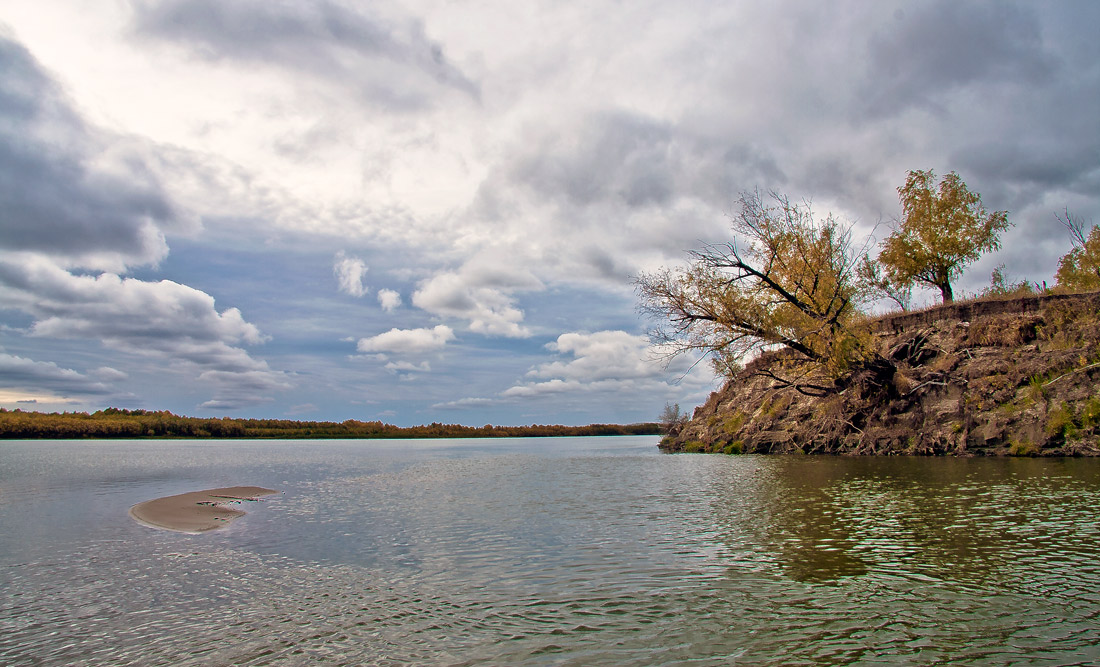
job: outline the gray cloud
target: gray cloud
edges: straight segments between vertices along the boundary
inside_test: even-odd
[[[599,203],[612,202],[631,208],[667,206],[684,197],[698,197],[708,201],[727,199],[738,189],[760,182],[776,183],[785,180],[782,171],[768,151],[736,138],[701,135],[688,127],[621,110],[608,110],[583,117],[576,125],[556,128],[527,146],[516,146],[515,157],[503,168],[507,185],[520,184],[543,197],[574,206],[588,206]]]
[[[106,383],[71,369],[63,368],[52,362],[42,362],[0,352],[0,375],[3,379],[3,388],[16,388],[24,390],[53,392],[62,396],[83,395],[105,395],[113,391]],[[122,379],[117,371],[102,373],[113,380]]]
[[[154,263],[166,256],[167,248],[159,224],[175,224],[175,213],[167,195],[143,163],[121,145],[89,130],[72,111],[66,98],[24,47],[0,35],[0,67],[6,80],[0,91],[0,247],[7,251],[31,251],[43,253],[68,266],[119,270],[128,265]]]
[[[891,114],[913,107],[939,107],[943,96],[960,88],[973,85],[987,86],[1002,82],[1024,85],[1040,84],[1054,73],[1056,62],[1044,47],[1039,23],[1032,6],[1000,2],[956,2],[942,0],[934,3],[905,4],[895,12],[895,20],[880,26],[869,40],[867,62],[870,66],[861,96],[866,103],[865,111],[874,114]]]
[[[293,3],[246,0],[228,3],[215,0],[166,0],[135,3],[135,32],[140,35],[182,44],[200,57],[211,60],[231,60],[285,68],[358,89],[367,101],[403,110],[432,105],[433,88],[443,86],[477,98],[479,88],[444,56],[442,46],[426,37],[421,23],[411,20],[396,26],[363,11],[354,11],[328,1]],[[427,87],[418,78],[433,83]]]
[[[112,136],[87,125],[51,78],[24,47],[0,35],[0,65],[5,73],[5,85],[0,91],[0,305],[32,316],[28,337],[92,340],[132,355],[192,364],[222,393],[243,401],[258,389],[271,390],[289,387],[283,376],[239,347],[264,341],[258,329],[233,308],[217,311],[211,295],[172,281],[149,282],[119,275],[134,266],[155,263],[165,258],[168,248],[162,228],[181,229],[182,220],[144,157],[149,143],[132,138]],[[40,386],[48,379],[71,393],[107,393],[106,385],[48,362],[23,361],[5,380],[36,376]],[[118,372],[107,369],[103,378],[118,380]]]
[[[426,401],[459,408],[506,419],[530,413],[551,415],[579,395],[587,412],[676,397],[660,370],[650,372],[590,335],[549,352],[539,347],[564,331],[620,331],[625,345],[637,331],[630,275],[682,260],[684,250],[729,237],[728,215],[742,189],[773,188],[859,223],[857,234],[900,213],[896,191],[908,169],[956,170],[992,209],[1008,209],[1016,227],[1004,236],[1004,249],[973,264],[959,287],[978,290],[1001,261],[1016,278],[1048,278],[1069,241],[1052,217],[1065,206],[1086,219],[1100,220],[1100,40],[1095,39],[1100,3],[838,1],[834,3],[651,3],[639,12],[609,0],[573,5],[567,13],[548,0],[534,0],[517,13],[506,3],[417,3],[380,9],[342,0],[307,2],[133,0],[129,39],[97,42],[128,28],[72,12],[73,54],[100,46],[105,56],[91,64],[74,61],[48,40],[33,43],[80,95],[79,106],[66,100],[25,51],[8,49],[0,115],[10,199],[57,225],[49,242],[36,221],[0,229],[25,240],[0,241],[0,295],[10,336],[22,336],[20,355],[45,359],[46,337],[78,336],[191,373],[213,392],[207,409],[260,403],[292,380],[309,401],[333,416],[366,397],[409,418]],[[355,247],[378,298],[351,303],[333,290],[333,252]],[[152,134],[148,140],[106,136],[72,112],[78,107]],[[364,316],[379,337],[365,339],[369,354],[392,357],[346,370],[347,342],[360,339]],[[111,78],[124,72],[168,99],[127,101]],[[263,349],[296,375],[279,374],[249,354],[262,338],[257,324],[280,340]],[[417,376],[431,367],[433,380],[395,398],[391,373]],[[349,293],[367,292],[360,266],[349,262],[337,273]],[[131,284],[124,274],[164,256],[168,233],[175,254]],[[459,344],[428,335],[438,323],[471,334]],[[205,223],[185,242],[173,234],[183,215]],[[187,104],[207,90],[207,74],[227,98]],[[178,281],[201,280],[205,292],[151,278],[161,271]],[[41,40],[30,4],[19,28]],[[170,122],[133,115],[170,109]],[[283,272],[256,270],[248,261],[287,267]],[[48,281],[39,264],[62,270]]]
[[[279,374],[270,371],[264,368],[242,372],[235,372],[219,370],[206,370],[198,376],[199,382],[211,384],[215,387],[214,398],[199,405],[204,409],[235,410],[243,408],[273,402],[275,393],[288,390],[292,386]]]

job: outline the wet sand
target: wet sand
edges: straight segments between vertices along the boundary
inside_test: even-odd
[[[277,491],[260,487],[240,486],[197,491],[165,497],[139,503],[130,508],[129,515],[136,521],[148,527],[195,534],[224,527],[234,520],[247,513],[238,508],[246,502],[260,500],[262,496],[276,494]]]

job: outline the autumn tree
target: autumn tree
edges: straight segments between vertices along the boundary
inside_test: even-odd
[[[1100,227],[1093,226],[1087,236],[1084,232],[1084,223],[1081,218],[1072,216],[1066,208],[1064,216],[1056,214],[1057,219],[1070,231],[1073,248],[1059,260],[1058,269],[1055,277],[1058,285],[1063,288],[1074,291],[1088,291],[1100,289]]]
[[[690,252],[690,264],[685,268],[641,275],[636,282],[644,310],[661,321],[653,337],[673,354],[697,350],[709,355],[717,371],[731,376],[749,355],[766,349],[784,347],[794,352],[796,357],[823,367],[835,378],[870,355],[868,342],[853,330],[852,323],[858,316],[858,306],[868,294],[857,273],[862,251],[852,247],[851,228],[831,216],[816,220],[809,205],[792,203],[787,197],[773,193],[766,199],[758,192],[742,194],[739,213],[731,219],[735,242],[707,246]]]
[[[1000,249],[999,234],[1009,227],[1006,211],[987,212],[978,194],[970,191],[957,173],[952,172],[943,177],[938,184],[934,171],[908,171],[905,184],[898,188],[904,217],[894,232],[883,242],[878,259],[891,283],[896,285],[921,284],[939,289],[944,303],[953,301],[952,283],[959,277],[966,266],[979,258],[982,253]]]

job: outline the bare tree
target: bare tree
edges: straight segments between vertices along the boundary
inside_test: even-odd
[[[669,435],[676,435],[688,421],[689,417],[686,413],[682,413],[678,403],[672,404],[666,403],[664,408],[659,418],[660,423],[664,432]]]

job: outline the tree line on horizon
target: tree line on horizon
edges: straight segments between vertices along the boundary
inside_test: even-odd
[[[866,323],[874,304],[887,300],[908,311],[915,287],[937,289],[944,304],[954,301],[954,284],[966,268],[984,253],[1001,248],[1000,234],[1009,228],[1008,211],[988,211],[955,171],[938,180],[933,170],[912,170],[898,191],[903,213],[873,257],[874,238],[857,245],[853,238],[853,225],[830,215],[818,220],[808,202],[800,204],[779,193],[743,192],[739,212],[730,217],[734,241],[706,245],[690,252],[688,266],[643,274],[636,279],[642,310],[659,321],[651,337],[672,355],[697,352],[709,357],[717,373],[730,379],[763,351],[786,350],[782,368],[757,369],[786,387],[817,396],[842,390],[856,371],[867,371],[882,385],[892,377],[895,365],[878,352]],[[1077,292],[1100,290],[1100,226],[1086,231],[1084,222],[1067,211],[1054,216],[1070,233],[1072,249],[1059,260],[1055,287],[1007,280],[1003,264],[993,271],[991,284],[979,297],[1022,296],[1046,291]]]
[[[435,422],[422,426],[400,427],[377,421],[346,420],[342,422],[304,421],[276,419],[202,418],[179,416],[167,411],[132,410],[109,408],[91,413],[80,412],[46,413],[0,408],[0,439],[167,438],[272,439],[400,439],[600,436],[625,435],[655,435],[661,432],[659,423],[624,424],[594,424],[582,426],[542,425],[473,427]]]

